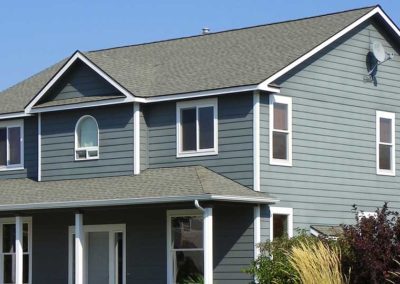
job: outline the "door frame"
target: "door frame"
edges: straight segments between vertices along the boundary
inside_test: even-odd
[[[100,225],[84,225],[83,230],[85,234],[85,243],[87,243],[87,233],[98,232],[109,232],[109,269],[110,275],[115,275],[115,269],[114,252],[113,245],[115,242],[115,233],[122,233],[123,241],[123,246],[122,250],[123,254],[123,262],[122,271],[123,275],[121,284],[126,284],[126,224],[104,224]],[[75,232],[75,226],[69,226],[68,239],[68,283],[72,284],[74,276],[73,273],[73,267],[74,263],[73,256],[73,248],[74,250],[73,241],[73,235]],[[87,247],[84,243],[84,263],[86,264],[88,260],[87,257]],[[83,267],[85,284],[87,282],[87,267]],[[112,277],[109,278],[109,284],[114,284]]]

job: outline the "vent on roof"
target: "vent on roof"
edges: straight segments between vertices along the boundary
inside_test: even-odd
[[[203,35],[208,34],[210,33],[210,29],[206,27],[202,28],[202,33]]]

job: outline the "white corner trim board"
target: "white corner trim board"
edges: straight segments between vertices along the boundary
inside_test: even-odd
[[[260,92],[258,91],[254,91],[253,96],[253,153],[254,151],[253,158],[253,169],[254,173],[253,178],[253,190],[258,191],[260,191]]]
[[[38,181],[40,182],[42,179],[42,165],[41,161],[42,156],[41,143],[41,132],[42,134],[41,125],[41,115],[39,112],[38,117],[38,153],[38,166],[37,171],[38,169],[37,177],[38,175]]]
[[[133,128],[134,136],[134,174],[136,175],[140,174],[140,104],[135,102],[133,108],[133,120],[134,124]]]

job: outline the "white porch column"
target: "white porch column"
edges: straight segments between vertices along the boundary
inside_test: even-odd
[[[254,208],[254,225],[253,223],[254,231],[254,259],[257,259],[260,253],[260,249],[258,246],[258,245],[261,241],[261,219],[260,215],[261,215],[260,205],[256,205]]]
[[[15,249],[16,269],[16,280],[15,284],[23,284],[23,224],[22,217],[18,216],[17,215],[15,222],[16,228]]]
[[[75,284],[83,284],[84,280],[83,270],[84,260],[83,255],[84,241],[83,220],[83,215],[80,213],[76,213],[75,216]]]
[[[204,284],[213,284],[213,219],[212,208],[205,208],[203,213],[204,223],[203,234],[204,256]]]

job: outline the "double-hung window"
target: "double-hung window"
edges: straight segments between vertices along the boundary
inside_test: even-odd
[[[377,170],[377,174],[382,175],[395,175],[395,114],[387,112],[377,111],[376,114],[376,140]]]
[[[276,95],[271,95],[269,104],[270,117],[269,138],[270,146],[270,164],[273,165],[292,166],[292,99],[289,97],[280,96]]]
[[[168,251],[168,278],[167,283],[172,284],[195,283],[201,283],[204,276],[204,258],[203,235],[203,216],[198,210],[174,210],[168,212],[168,231],[167,229]]]
[[[0,124],[0,170],[14,169],[23,167],[23,130],[23,121],[18,121],[14,122],[6,122]]]
[[[16,240],[16,231],[15,218],[6,219],[0,219],[0,234],[1,238],[0,245],[0,283],[8,284],[15,283],[16,277],[16,250],[15,246]],[[22,242],[23,254],[23,284],[31,283],[31,219],[26,217],[23,221],[23,238]]]
[[[207,155],[213,155],[218,154],[218,129],[217,98],[209,99],[192,101],[180,102],[177,103],[177,157],[181,157]]]

